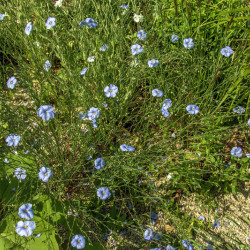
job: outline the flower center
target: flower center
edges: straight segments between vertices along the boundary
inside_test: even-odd
[[[12,139],[13,143],[15,140],[16,139]]]
[[[24,226],[25,230],[28,226],[26,225]]]
[[[109,91],[110,92],[112,92],[111,88]]]
[[[138,48],[136,48],[136,51],[138,51]]]
[[[45,111],[46,115],[48,112],[49,111]]]
[[[187,45],[190,45],[190,43],[187,43]]]
[[[191,109],[192,110],[194,110],[193,106]]]
[[[82,241],[79,239],[76,241],[79,243]]]
[[[13,84],[12,80],[10,83],[11,84]]]
[[[52,23],[50,20],[49,24],[51,25]]]
[[[228,51],[229,50],[225,50],[226,54]]]
[[[103,196],[105,193],[103,190],[102,192]]]
[[[45,176],[49,175],[47,174],[49,173],[45,173]]]
[[[92,113],[95,115],[95,112]]]
[[[25,212],[28,213],[28,209],[26,209]]]

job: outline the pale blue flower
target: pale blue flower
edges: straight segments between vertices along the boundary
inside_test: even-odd
[[[20,135],[14,134],[9,134],[11,135],[7,136],[6,141],[8,144],[6,145],[10,146],[14,146],[14,147],[18,146],[18,145],[20,141],[20,137],[21,139]]]
[[[35,236],[37,238],[39,238],[41,235],[41,233],[40,233]]]
[[[137,44],[131,46],[132,55],[137,55],[141,53],[142,53],[143,49],[143,47],[141,45]]]
[[[105,52],[108,47],[108,44],[103,44],[100,48],[99,50],[104,52],[104,50]]]
[[[246,153],[247,158],[250,158],[250,153]]]
[[[175,248],[169,245],[167,245],[166,250],[175,250]]]
[[[148,227],[144,233],[144,239],[147,240],[152,240],[154,236],[152,229],[149,228]]]
[[[121,5],[120,8],[127,10],[130,8],[126,5]]]
[[[221,49],[221,54],[225,56],[226,57],[228,57],[233,54],[233,49],[232,51],[231,47],[227,46],[226,47]]]
[[[155,67],[159,65],[159,61],[155,59],[152,59],[148,61],[149,68],[150,67]]]
[[[111,196],[111,194],[108,188],[109,187],[100,187],[102,188],[98,188],[97,192],[97,196],[102,200],[105,200]]]
[[[49,70],[52,66],[52,65],[49,61],[48,59],[45,63],[44,68],[44,70],[48,72]]]
[[[242,155],[242,149],[239,147],[233,147],[231,151],[231,155],[235,157],[241,157]]]
[[[179,41],[178,40],[178,36],[176,35],[172,35],[171,40],[173,42]]]
[[[19,207],[19,210],[18,215],[22,218],[27,219],[25,220],[29,220],[33,219],[34,215],[34,213],[32,209],[32,204],[28,203],[27,204],[23,204],[23,205]]]
[[[205,217],[201,216],[200,217],[199,215],[198,220],[203,221],[205,221]]]
[[[195,105],[188,105],[186,108],[186,111],[187,109],[188,113],[193,114],[195,115],[199,113],[199,107]]]
[[[85,75],[86,71],[87,71],[88,67],[84,68],[80,73],[80,75]]]
[[[45,24],[47,29],[49,29],[54,26],[56,25],[56,18],[52,17],[49,17],[46,22]]]
[[[19,221],[16,226],[15,229],[16,227],[16,232],[19,236],[23,236],[27,237],[31,235],[33,232],[33,231],[36,227],[36,225],[34,221]]]
[[[248,126],[250,126],[250,118],[248,121]]]
[[[213,226],[215,228],[219,228],[220,226],[220,222],[218,221],[214,221]]]
[[[84,113],[80,112],[78,115],[78,117],[79,117],[83,120],[88,120],[88,115]]]
[[[100,169],[104,167],[105,165],[105,161],[101,158],[97,158],[94,163],[95,164],[95,168],[99,170]]]
[[[233,112],[240,114],[241,114],[245,113],[245,109],[241,106],[240,106],[233,108]]]
[[[182,242],[183,246],[187,248],[189,250],[193,250],[193,247],[191,243],[187,240],[182,240]]]
[[[16,80],[15,76],[13,76],[9,78],[7,82],[7,87],[11,89],[13,89],[15,86],[17,82],[17,78]]]
[[[137,37],[141,40],[145,40],[147,36],[147,33],[143,30],[141,30],[137,32]]]
[[[91,107],[87,114],[89,118],[89,119],[93,120],[94,119],[99,118],[100,114],[100,110],[98,108],[92,107]]]
[[[118,92],[118,87],[112,84],[111,83],[109,88],[109,86],[107,86],[104,88],[105,96],[108,97],[115,97],[117,92]]]
[[[92,56],[87,58],[87,62],[94,62],[95,58],[95,56]]]
[[[136,151],[134,150],[136,149],[131,146],[124,144],[120,146],[120,149],[123,151]]]
[[[155,90],[152,90],[152,94],[155,98],[155,96],[160,97],[162,97],[164,95],[163,91],[157,89],[153,89]]]
[[[94,28],[98,25],[96,21],[95,22],[93,18],[86,18],[85,21],[81,21],[79,24],[80,28],[81,27],[85,25],[87,25],[91,28]]]
[[[79,234],[74,236],[73,235],[71,243],[72,247],[74,247],[78,249],[83,249],[85,246],[85,238],[81,235]]]
[[[188,38],[183,40],[183,44],[186,49],[189,49],[193,47],[194,46],[193,39],[192,38]]]
[[[105,108],[109,105],[106,103],[102,104],[104,105],[104,109]]]
[[[0,20],[4,20],[2,19],[7,15],[3,14],[0,14]]]
[[[156,213],[151,213],[151,219],[155,220],[158,219],[158,214]]]
[[[172,100],[170,99],[165,99],[163,102],[163,106],[167,108],[168,108],[172,107]]]
[[[43,182],[47,182],[52,175],[53,175],[51,170],[47,167],[44,167],[44,166],[40,168],[40,172],[38,174],[38,178],[42,180]]]
[[[37,112],[37,114],[40,118],[41,116],[43,120],[46,121],[47,121],[53,118],[54,116],[54,108],[50,105],[43,105],[41,106],[40,106]]]
[[[30,34],[33,29],[33,25],[31,23],[30,21],[29,24],[28,22],[25,28],[25,32],[27,35],[31,35]]]
[[[20,180],[24,179],[23,180],[26,178],[27,174],[26,175],[26,170],[20,167],[19,167],[14,171],[14,175],[15,175],[17,179],[22,179]]]

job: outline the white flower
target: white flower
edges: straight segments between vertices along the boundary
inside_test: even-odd
[[[167,182],[168,181],[172,178],[173,174],[174,173],[169,173],[166,178]]]
[[[142,22],[143,20],[143,15],[140,15],[134,14],[134,21],[137,22]]]
[[[56,0],[55,7],[61,7],[63,2],[63,0],[58,0],[57,2]]]
[[[87,60],[89,62],[94,62],[95,58],[95,56],[90,56],[92,57],[88,57]]]

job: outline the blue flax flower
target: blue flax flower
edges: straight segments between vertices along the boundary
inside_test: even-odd
[[[118,87],[112,84],[111,83],[109,88],[109,86],[107,86],[104,88],[105,96],[108,97],[115,97],[117,92],[118,92]]]
[[[126,5],[121,5],[120,8],[127,10],[130,8]]]
[[[40,106],[37,112],[37,114],[40,118],[41,116],[43,120],[46,121],[47,121],[53,118],[54,116],[54,108],[50,105],[43,105],[41,106]]]
[[[78,249],[83,249],[85,246],[85,238],[81,235],[76,235],[72,237],[72,239],[71,243],[72,247],[74,247]]]
[[[88,67],[84,68],[80,73],[80,75],[85,75],[86,71],[87,71]]]
[[[149,228],[148,227],[144,233],[144,238],[145,240],[149,240],[153,239],[154,235],[152,229]]]
[[[134,150],[136,149],[131,146],[124,144],[120,146],[120,149],[123,151],[136,151]]]
[[[193,47],[194,46],[193,39],[192,38],[188,38],[183,40],[183,44],[186,49],[189,49]]]
[[[0,14],[0,20],[4,20],[2,19],[7,15],[3,14]]]
[[[48,72],[49,70],[52,66],[52,65],[49,61],[48,59],[45,63],[44,68],[44,70]]]
[[[108,188],[109,187],[100,187],[102,188],[98,188],[97,192],[97,196],[102,200],[105,200],[111,196],[111,194]]]
[[[200,217],[199,215],[198,220],[203,221],[205,221],[205,217],[201,216]]]
[[[78,117],[79,117],[83,120],[88,120],[88,115],[84,113],[80,112],[78,115]]]
[[[166,250],[175,250],[175,248],[169,245],[167,245]]]
[[[23,236],[27,237],[31,235],[33,232],[33,231],[36,227],[36,225],[34,221],[19,221],[16,226],[15,229],[16,227],[16,232],[19,236]]]
[[[31,23],[30,21],[29,24],[28,22],[25,28],[25,32],[27,35],[31,35],[30,34],[33,29],[33,25]]]
[[[28,203],[27,204],[23,204],[23,205],[19,207],[19,210],[18,215],[22,218],[28,220],[29,220],[33,219],[34,215],[34,213],[32,209],[32,204]]]
[[[233,108],[233,112],[240,114],[244,113],[245,111],[245,110],[242,106],[238,106],[238,107]]]
[[[105,165],[105,161],[101,158],[97,158],[94,163],[95,164],[95,168],[99,170],[100,169],[104,167]]]
[[[199,113],[199,107],[195,105],[188,105],[186,108],[186,111],[187,109],[188,113],[193,114],[195,115]]]
[[[233,54],[233,49],[232,51],[231,47],[227,46],[226,47],[221,49],[221,54],[225,56],[226,57],[228,57]]]
[[[137,37],[141,40],[145,40],[147,36],[147,33],[143,30],[141,30],[137,32]]]
[[[100,48],[99,50],[104,52],[104,50],[105,52],[108,47],[108,44],[103,44]]]
[[[158,217],[157,213],[151,213],[151,219],[155,220],[159,218]]]
[[[20,139],[21,138],[20,135],[14,134],[9,134],[11,135],[7,136],[6,141],[8,144],[6,145],[10,146],[14,146],[14,147],[18,146]]]
[[[248,121],[248,126],[250,126],[250,118]]]
[[[231,155],[235,157],[241,157],[242,155],[242,149],[239,147],[233,147],[231,151]]]
[[[47,167],[44,167],[44,166],[40,168],[40,172],[38,174],[38,178],[42,180],[43,182],[47,182],[49,178],[53,175],[51,170]]]
[[[152,59],[148,61],[149,68],[150,67],[155,67],[159,65],[159,61],[155,59]]]
[[[163,102],[163,106],[167,108],[168,108],[172,107],[172,100],[170,99],[165,99]]]
[[[152,94],[155,98],[155,96],[160,97],[162,97],[164,93],[163,92],[163,91],[157,89],[153,89],[155,90],[152,90]]]
[[[19,167],[14,171],[14,175],[15,175],[17,179],[22,179],[20,180],[24,179],[23,180],[26,178],[27,174],[26,175],[26,170],[20,167]]]
[[[13,89],[15,86],[17,82],[17,78],[16,80],[15,76],[13,76],[9,78],[7,82],[7,87],[11,89]]]
[[[100,110],[98,108],[92,107],[91,107],[87,114],[90,120],[97,119],[95,118],[99,118],[100,114]]]
[[[79,26],[87,25],[91,28],[94,28],[98,25],[96,21],[95,22],[93,18],[86,18],[85,21],[79,23]]]
[[[141,53],[142,53],[143,49],[143,47],[141,45],[137,44],[131,46],[132,55],[137,55]]]
[[[173,42],[179,41],[178,40],[178,36],[176,35],[172,35],[171,40]]]
[[[183,246],[187,248],[189,250],[193,250],[193,247],[191,243],[187,240],[182,240],[182,242]]]
[[[219,228],[220,226],[220,222],[218,221],[214,221],[213,226],[215,228]]]
[[[45,24],[47,29],[49,29],[54,26],[56,25],[56,18],[52,17],[49,17],[46,22]]]

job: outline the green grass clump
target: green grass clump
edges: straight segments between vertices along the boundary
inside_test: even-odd
[[[214,235],[212,221],[202,222],[180,209],[180,197],[195,194],[211,211],[217,207],[216,198],[224,194],[237,194],[240,185],[249,180],[248,163],[249,144],[247,140],[250,89],[247,79],[249,73],[248,58],[248,11],[245,1],[179,1],[156,1],[131,0],[127,2],[106,0],[64,0],[62,7],[55,7],[53,1],[27,1],[14,0],[3,2],[0,12],[7,15],[0,22],[0,74],[1,80],[0,105],[1,109],[0,120],[1,151],[0,176],[0,249],[72,249],[71,240],[74,235],[81,234],[87,239],[85,249],[134,249],[172,246],[178,249],[184,249],[182,240],[189,240],[197,249],[208,241],[217,249],[234,249],[238,247],[247,247],[245,243],[235,237],[230,239],[222,235]],[[20,219],[17,208],[26,203],[32,204],[36,226],[33,235],[21,238],[14,229]],[[50,105],[54,107],[55,117],[45,122],[36,113],[41,105]],[[96,119],[97,128],[93,128],[92,121],[79,118],[79,113],[86,113],[92,107],[100,109],[100,117]],[[43,182],[37,177],[41,166],[49,167],[53,173],[48,182]],[[22,136],[18,147],[7,147],[5,140],[12,133]],[[96,192],[99,187],[108,187],[112,196],[103,201],[99,199]],[[146,228],[153,228],[154,234],[159,233],[163,238],[148,241],[143,239]],[[111,84],[119,87],[115,98],[107,98],[103,89]],[[173,105],[169,109],[169,117],[163,117],[161,110],[164,99],[171,99]],[[17,166],[27,170],[27,177],[21,182],[13,174]],[[99,23],[96,28],[78,25],[89,16]],[[137,56],[132,55],[131,46],[137,43],[144,47],[143,52]],[[231,157],[230,150],[236,146],[242,147],[243,157]],[[191,103],[199,107],[198,115],[190,115],[185,108]],[[230,57],[224,57],[219,51],[229,45],[234,51]],[[98,157],[105,160],[105,167],[96,171],[94,162]],[[47,30],[45,24],[48,17],[56,17],[56,25]],[[194,42],[194,48],[186,49],[183,45],[183,40],[190,37]],[[7,80],[14,75],[18,81],[13,89],[7,88]],[[119,148],[124,143],[136,148],[134,152],[124,152]],[[152,90],[156,88],[164,92],[163,98],[152,97]],[[147,37],[145,41],[138,40],[137,33],[140,29],[146,31]],[[133,19],[134,13],[143,14],[143,22],[136,23]],[[152,59],[159,59],[159,66],[150,68],[147,62]],[[32,22],[33,28],[29,36],[24,32],[27,22]],[[151,212],[159,215],[154,228],[151,224]],[[238,106],[243,106],[246,112],[239,114],[233,111]],[[48,59],[52,66],[48,71],[43,68]],[[126,3],[130,8],[125,12],[119,7]],[[102,44],[108,44],[107,51],[99,51]],[[178,41],[170,42],[173,34],[179,37]],[[91,56],[95,56],[94,63],[86,60]],[[79,73],[88,66],[85,76]],[[111,236],[115,242],[110,242]]]

